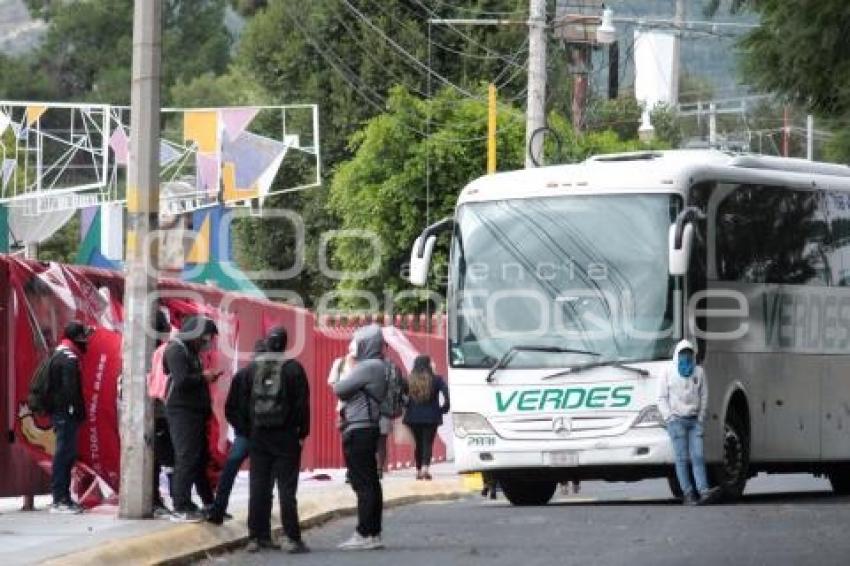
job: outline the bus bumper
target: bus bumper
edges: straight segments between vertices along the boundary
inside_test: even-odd
[[[619,436],[596,438],[568,439],[553,441],[505,440],[494,435],[486,436],[475,436],[454,439],[456,467],[460,473],[493,471],[512,469],[556,468],[602,468],[609,466],[673,465],[675,459],[666,429],[659,427],[631,429]]]

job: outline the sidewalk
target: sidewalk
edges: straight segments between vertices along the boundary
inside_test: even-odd
[[[176,524],[166,520],[133,521],[117,519],[117,507],[103,506],[81,515],[52,515],[47,512],[50,497],[36,498],[36,512],[20,512],[22,499],[0,499],[0,565],[35,564],[74,565],[157,564],[183,560],[208,553],[238,546],[247,540],[248,472],[241,472],[235,483],[229,511],[235,518],[219,527],[208,524]],[[309,527],[355,511],[355,497],[349,486],[345,484],[342,470],[303,472],[299,489],[299,508],[302,524]],[[394,471],[384,476],[383,482],[385,505],[392,506],[426,500],[458,498],[468,493],[451,463],[432,466],[433,482],[415,481],[413,470]],[[273,525],[279,525],[276,501],[273,516]],[[315,479],[318,474],[330,475],[328,480]],[[309,530],[304,539],[309,543]]]

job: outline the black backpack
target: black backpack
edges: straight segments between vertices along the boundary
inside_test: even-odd
[[[47,356],[39,365],[30,381],[27,402],[29,408],[35,415],[46,415],[53,411],[50,395],[51,391],[51,382],[50,375],[53,362],[60,353],[55,350],[51,355]]]
[[[280,427],[286,424],[289,408],[287,399],[285,377],[282,370],[290,360],[283,361],[273,356],[258,356],[251,392],[251,410],[254,427]]]
[[[385,362],[385,376],[387,383],[387,395],[380,407],[380,411],[381,415],[391,418],[396,418],[402,415],[405,403],[405,382],[396,366],[390,362]]]

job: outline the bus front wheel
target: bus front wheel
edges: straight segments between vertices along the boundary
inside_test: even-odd
[[[550,501],[554,494],[557,486],[556,482],[544,481],[528,481],[513,479],[504,479],[499,481],[506,497],[511,504],[519,506],[536,506],[545,505]]]
[[[749,476],[749,432],[745,417],[733,407],[728,413],[724,429],[723,450],[723,461],[721,465],[714,467],[711,471],[713,483],[722,488],[725,499],[737,499],[742,495]]]

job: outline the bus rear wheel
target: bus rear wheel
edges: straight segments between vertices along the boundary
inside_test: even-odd
[[[535,506],[546,505],[554,495],[557,485],[555,481],[529,481],[513,479],[501,479],[500,483],[506,497],[511,504],[519,506]]]

